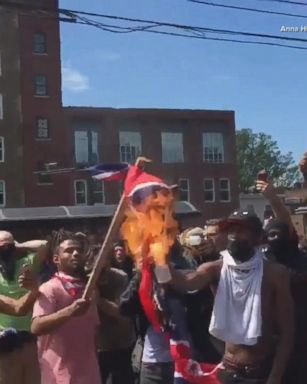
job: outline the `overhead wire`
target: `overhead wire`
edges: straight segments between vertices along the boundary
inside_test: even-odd
[[[254,12],[259,13],[273,15],[283,16],[296,18],[300,18],[307,19],[307,15],[294,14],[292,13],[275,11],[267,10],[256,8],[245,7],[226,4],[218,3],[210,1],[198,0],[185,0],[192,3],[194,3],[209,6],[224,8],[242,11]]]
[[[172,36],[182,37],[187,38],[207,40],[226,42],[234,43],[249,44],[260,45],[264,45],[280,47],[290,48],[302,50],[307,50],[307,47],[296,46],[278,43],[274,42],[262,41],[252,41],[230,38],[224,38],[208,36],[202,35],[204,36],[191,35],[175,32],[171,32],[152,30],[148,29],[143,32]],[[100,25],[102,26],[96,25],[91,25],[103,30],[110,31],[110,29],[106,28],[105,24]],[[123,28],[117,26],[111,25],[107,25],[108,27],[117,28]],[[88,24],[84,22],[77,21],[78,24]]]
[[[256,0],[258,1],[273,2],[287,4],[302,6],[307,6],[307,3],[297,2],[299,1],[285,0]]]
[[[16,7],[33,12],[36,12],[44,17],[52,17],[56,19],[60,19],[59,15],[63,15],[69,18],[62,21],[91,26],[108,32],[117,33],[126,33],[145,32],[173,36],[207,40],[226,41],[235,43],[268,45],[289,48],[305,50],[307,48],[303,46],[289,44],[290,42],[301,43],[306,43],[307,39],[295,37],[240,31],[225,29],[220,29],[203,27],[174,23],[134,18],[90,12],[60,8],[57,12],[49,7],[40,7],[35,4],[26,3],[22,4],[15,2],[0,0],[0,5],[5,5],[9,7]],[[95,20],[87,16],[108,20],[112,20],[113,24]],[[114,22],[121,23],[128,23],[128,25],[122,25],[114,24]],[[233,38],[234,36],[246,37],[246,39]],[[215,37],[211,35],[224,35],[223,37]],[[232,36],[231,38],[226,38],[225,35]],[[279,40],[279,43],[270,40]]]

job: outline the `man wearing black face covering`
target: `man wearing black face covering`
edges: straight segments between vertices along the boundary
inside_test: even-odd
[[[306,326],[307,322],[306,299],[307,293],[307,259],[300,251],[298,245],[298,237],[291,221],[290,215],[286,208],[277,195],[273,186],[267,182],[257,180],[257,187],[269,201],[277,218],[269,222],[265,229],[267,240],[267,249],[264,251],[268,259],[283,265],[289,269],[290,275],[291,292],[294,300],[295,318],[295,326],[296,330],[292,355],[289,361],[284,379],[282,384],[307,384],[307,378],[306,370],[307,360],[307,330]],[[301,166],[302,173],[304,163],[302,159]]]
[[[291,230],[288,224],[278,219],[274,219],[268,223],[265,229],[267,240],[267,248],[265,251],[266,256],[271,260],[279,263],[284,265],[289,268],[299,271],[307,270],[307,259],[301,255],[298,245],[298,238],[295,231]]]
[[[209,285],[215,293],[214,307],[209,330],[212,335],[225,342],[225,352],[223,360],[224,368],[220,374],[220,382],[224,384],[281,384],[284,373],[292,348],[294,327],[293,304],[289,284],[289,274],[283,266],[265,260],[263,254],[259,249],[262,237],[262,222],[253,214],[242,209],[233,213],[226,222],[228,229],[228,239],[227,250],[221,253],[224,259],[213,262],[202,264],[196,272],[185,275],[179,274],[173,271],[173,282],[174,288],[188,290],[199,290]]]

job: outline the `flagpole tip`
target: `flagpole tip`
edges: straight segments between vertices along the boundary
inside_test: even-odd
[[[139,157],[138,157],[135,163],[135,165],[139,167],[142,167],[146,164],[144,163],[148,163],[152,162],[152,160],[146,157],[141,156]]]

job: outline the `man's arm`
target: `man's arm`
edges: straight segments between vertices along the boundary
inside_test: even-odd
[[[88,309],[90,304],[90,300],[86,299],[78,299],[68,306],[54,313],[46,315],[38,316],[33,318],[31,328],[31,332],[36,335],[40,335],[47,334],[53,331],[68,321],[71,317],[83,315]]]
[[[264,181],[258,180],[256,182],[256,186],[258,190],[260,190],[267,199],[269,202],[277,218],[279,219],[288,225],[291,232],[295,231],[291,218],[290,214],[286,207],[279,197],[278,196],[272,184]]]
[[[105,314],[112,317],[121,318],[120,309],[118,304],[112,301],[102,297],[99,297],[97,300],[97,305],[98,309],[102,315]]]
[[[213,283],[216,278],[217,278],[217,274],[221,267],[222,263],[221,261],[213,261],[215,262],[210,262],[202,264],[197,270],[189,273],[185,274],[179,271],[172,270],[172,279],[171,283],[175,289],[181,292],[185,292],[192,291],[201,290]]]
[[[20,298],[19,299],[15,299],[0,295],[0,312],[8,315],[15,316],[25,316],[28,312],[32,310],[35,301],[38,295],[38,289],[29,292]]]
[[[19,277],[18,280],[19,285],[29,291],[25,295],[18,299],[14,299],[9,297],[0,295],[0,312],[8,315],[17,316],[23,316],[27,314],[33,307],[35,301],[38,296],[38,282],[32,271],[28,269],[24,269],[24,270]]]
[[[272,369],[267,384],[280,384],[289,359],[293,345],[295,324],[294,315],[294,305],[290,289],[290,280],[288,271],[283,266],[275,265],[274,270],[276,267],[276,277],[274,277],[276,289],[276,311],[277,323],[279,328],[280,336]]]
[[[23,249],[31,252],[35,252],[37,255],[39,262],[44,262],[47,257],[48,252],[47,245],[47,241],[45,240],[32,240],[21,243],[19,243],[15,242],[16,248],[21,249]]]

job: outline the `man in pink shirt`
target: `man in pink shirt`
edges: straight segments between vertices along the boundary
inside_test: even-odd
[[[99,322],[95,306],[88,301],[81,298],[85,286],[86,278],[84,270],[86,259],[84,250],[81,242],[74,234],[62,231],[55,244],[53,260],[57,267],[58,271],[54,277],[40,287],[40,294],[34,306],[31,331],[38,336],[38,350],[42,379],[41,384],[101,384],[99,369],[96,356],[95,341],[95,332]]]

